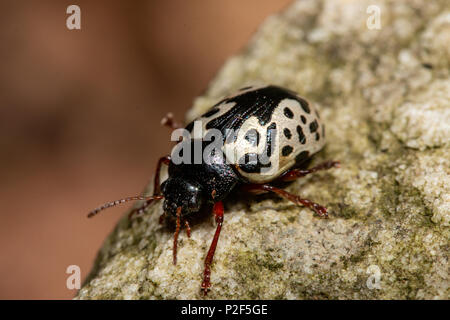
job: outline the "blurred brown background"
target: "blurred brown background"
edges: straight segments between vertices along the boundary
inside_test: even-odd
[[[92,220],[86,218],[86,212],[105,201],[139,193],[152,176],[157,158],[170,151],[169,130],[160,126],[160,119],[169,111],[173,111],[177,119],[182,120],[194,97],[200,94],[226,59],[243,47],[257,27],[267,16],[284,8],[290,0],[212,1],[208,0],[130,1],[37,1],[5,0],[0,3],[0,248],[0,298],[39,299],[53,298],[60,299],[71,298],[76,292],[66,289],[67,265],[80,265],[83,279],[87,274],[102,242],[126,208],[115,208]],[[75,3],[81,7],[81,30],[66,29],[66,7]]]

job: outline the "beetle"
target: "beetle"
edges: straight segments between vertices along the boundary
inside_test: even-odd
[[[256,194],[272,192],[294,203],[311,209],[320,217],[328,217],[327,209],[323,206],[288,192],[277,186],[277,183],[289,182],[314,172],[340,166],[339,161],[327,161],[307,170],[308,160],[325,146],[325,128],[316,109],[312,105],[292,91],[278,86],[268,85],[260,87],[246,87],[218,102],[206,112],[188,124],[185,128],[170,156],[159,158],[154,179],[154,191],[152,196],[135,196],[107,203],[90,212],[88,218],[105,209],[131,200],[144,200],[143,205],[131,211],[130,216],[143,213],[154,201],[164,199],[163,206],[164,212],[160,219],[167,217],[175,221],[176,227],[173,242],[173,263],[176,264],[178,236],[183,222],[189,238],[191,230],[188,219],[196,216],[204,206],[211,205],[217,226],[215,233],[204,262],[203,281],[200,288],[206,296],[210,286],[211,267],[224,219],[224,209],[223,202],[232,190],[239,188],[244,191]],[[183,127],[173,120],[173,116],[169,113],[161,122],[175,130],[179,130]],[[195,161],[197,151],[186,155],[186,147],[195,147],[195,143],[200,144],[201,162]],[[168,165],[168,178],[160,184],[160,173],[162,165]],[[219,133],[214,138],[208,137],[211,132]],[[217,148],[210,148],[214,142],[219,143]],[[235,158],[228,162],[231,153]]]

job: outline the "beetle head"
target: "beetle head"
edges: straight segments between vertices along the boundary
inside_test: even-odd
[[[194,181],[189,181],[182,178],[174,177],[170,177],[161,184],[161,190],[164,196],[164,202],[163,207],[165,212],[175,217],[178,206],[182,208],[181,216],[186,216],[199,211],[203,203],[203,197],[201,185]]]

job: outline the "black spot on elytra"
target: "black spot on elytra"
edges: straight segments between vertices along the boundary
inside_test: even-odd
[[[253,88],[250,86],[248,86],[246,87],[241,88],[237,91],[242,91]]]
[[[218,108],[213,108],[207,112],[204,115],[203,113],[203,117],[209,117],[219,112],[221,110]]]
[[[285,116],[288,118],[292,119],[294,116],[294,115],[291,109],[287,107],[285,107],[283,111]]]
[[[260,173],[262,168],[267,168],[271,167],[271,162],[270,162],[266,164],[262,164],[258,159],[258,154],[254,153],[249,153],[242,156],[239,160],[238,165],[241,170],[247,173]]]
[[[309,105],[307,101],[299,97],[298,98],[298,99],[302,108],[305,112],[309,114],[310,112],[310,110]]]
[[[317,142],[320,138],[320,135],[317,131],[315,137],[315,138]]]
[[[291,131],[287,128],[286,127],[283,131],[285,136],[286,136],[287,139],[290,139],[292,136]]]
[[[325,126],[326,125],[322,124],[322,136],[324,139],[325,135]]]
[[[309,157],[309,152],[307,151],[302,151],[302,152],[298,154],[295,158],[296,165],[298,165],[304,163]]]
[[[304,123],[302,124],[306,124],[307,120],[305,116],[301,115],[301,121]]]
[[[275,142],[276,128],[276,123],[274,122],[269,126],[267,130],[266,143],[266,153],[269,158],[272,154],[272,147]]]
[[[251,129],[246,133],[244,138],[248,141],[254,146],[258,146],[259,145],[260,137],[259,132],[255,129]]]
[[[292,153],[293,149],[291,146],[287,145],[288,146],[284,146],[282,149],[282,154],[283,156],[287,156]]]
[[[310,128],[310,132],[313,133],[318,129],[318,124],[317,120],[314,120],[314,121],[310,123],[309,128]]]
[[[190,123],[184,128],[188,131],[191,132],[192,132],[194,125],[194,121]]]
[[[297,129],[297,132],[299,137],[299,141],[301,144],[305,144],[306,142],[306,138],[301,127],[301,126],[298,125],[296,129]]]

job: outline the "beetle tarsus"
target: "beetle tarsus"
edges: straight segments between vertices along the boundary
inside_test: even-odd
[[[265,184],[247,184],[242,187],[244,191],[256,193],[267,192],[272,192],[296,204],[297,205],[301,205],[306,207],[314,211],[318,215],[325,218],[328,217],[327,209],[325,207],[311,201],[307,199],[300,198],[299,196],[292,194],[282,189],[277,188],[271,185]]]

